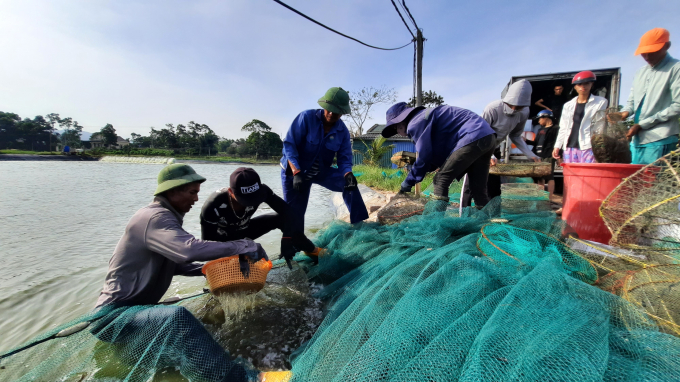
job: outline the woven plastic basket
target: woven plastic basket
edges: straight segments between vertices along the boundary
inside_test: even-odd
[[[504,176],[527,177],[543,177],[551,174],[551,164],[546,162],[541,162],[537,163],[498,163],[495,165],[490,167],[489,174],[493,175]]]
[[[268,273],[272,267],[272,262],[262,259],[256,262],[250,261],[250,273],[248,278],[244,278],[240,270],[239,256],[237,255],[211,261],[205,264],[202,269],[202,273],[206,276],[211,293],[220,293],[225,292],[229,293],[240,292],[246,292],[255,293],[259,291],[264,287]]]

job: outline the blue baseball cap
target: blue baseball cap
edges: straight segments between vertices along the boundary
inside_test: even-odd
[[[386,127],[382,130],[381,135],[386,138],[393,136],[397,133],[396,128],[396,124],[400,123],[417,111],[425,109],[426,108],[422,106],[418,107],[408,107],[405,102],[401,102],[394,105],[387,110],[386,115]]]

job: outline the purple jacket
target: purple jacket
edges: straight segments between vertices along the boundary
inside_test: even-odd
[[[429,108],[419,111],[410,121],[407,128],[407,135],[415,142],[415,146],[418,153],[418,158],[404,183],[413,186],[417,183],[422,181],[428,171],[432,171],[444,164],[451,153],[471,143],[494,133],[494,131],[484,119],[472,111],[454,106],[444,105],[433,108]]]

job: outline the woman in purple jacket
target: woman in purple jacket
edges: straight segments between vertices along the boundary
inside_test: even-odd
[[[385,138],[398,134],[409,137],[414,141],[418,156],[416,162],[401,186],[400,194],[409,192],[415,184],[422,181],[427,172],[439,169],[433,181],[435,199],[449,201],[448,190],[454,179],[459,180],[467,173],[470,180],[471,193],[476,205],[482,208],[489,200],[486,188],[491,156],[496,145],[495,133],[483,118],[471,111],[453,106],[444,105],[433,108],[416,107],[411,109],[402,101],[388,109],[386,117],[387,123],[382,133]]]

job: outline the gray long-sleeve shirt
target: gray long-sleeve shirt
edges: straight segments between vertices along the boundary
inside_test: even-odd
[[[252,240],[238,240],[227,242],[216,242],[197,239],[182,228],[183,215],[179,213],[162,197],[156,197],[151,204],[137,211],[130,220],[109,262],[109,267],[104,286],[96,305],[98,307],[113,303],[123,303],[133,305],[156,304],[166,292],[174,275],[200,275],[201,264],[195,264],[194,261],[207,261],[239,254],[257,251],[257,246]]]
[[[509,115],[504,112],[504,104],[503,100],[496,100],[487,105],[484,110],[482,116],[496,133],[498,143],[502,142],[509,136],[511,140],[528,158],[532,158],[536,156],[527,145],[522,136],[526,122],[529,115],[529,108],[527,107],[522,110],[517,112],[513,115]]]

